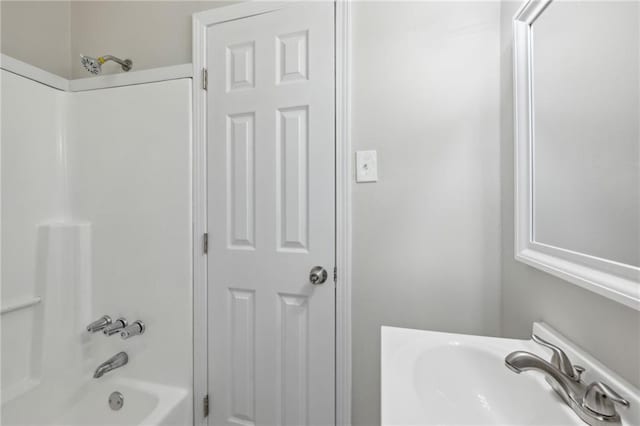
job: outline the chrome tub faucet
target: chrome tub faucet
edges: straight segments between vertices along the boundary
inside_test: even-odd
[[[119,352],[119,353],[110,358],[99,366],[95,371],[93,377],[96,378],[100,378],[106,373],[118,368],[122,367],[128,363],[128,355],[124,352]]]
[[[621,420],[616,408],[616,404],[629,408],[629,402],[608,386],[601,382],[594,382],[587,386],[580,378],[585,369],[577,365],[573,365],[563,350],[533,334],[532,339],[537,343],[552,350],[551,363],[532,353],[524,351],[516,351],[509,354],[505,359],[505,363],[508,368],[518,374],[524,371],[536,371],[545,375],[548,382],[563,400],[583,421],[592,426],[612,426],[621,424]]]
[[[102,331],[105,336],[111,336],[115,334],[120,334],[121,338],[125,340],[135,336],[142,335],[147,330],[144,322],[140,320],[135,321],[130,325],[124,316],[113,321],[111,317],[107,315],[105,315],[87,326],[87,332],[94,333]]]

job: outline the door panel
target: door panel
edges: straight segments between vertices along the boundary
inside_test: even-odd
[[[332,272],[335,257],[334,188],[334,10],[331,2],[293,4],[271,12],[210,26],[207,36],[208,87],[208,206],[209,252],[208,256],[209,356],[209,387],[212,406],[209,424],[222,425],[282,424],[287,425],[325,425],[334,423],[335,365],[335,287],[331,278],[321,285],[311,285],[308,272],[317,264]]]

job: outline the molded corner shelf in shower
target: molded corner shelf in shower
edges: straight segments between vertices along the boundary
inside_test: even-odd
[[[0,311],[0,315],[7,314],[16,311],[34,306],[40,303],[43,300],[39,297],[33,297],[29,298],[26,298],[10,302],[1,307]]]

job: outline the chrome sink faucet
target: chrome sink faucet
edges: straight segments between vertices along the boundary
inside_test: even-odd
[[[608,386],[601,382],[594,382],[587,386],[580,378],[585,369],[577,365],[573,365],[563,350],[533,334],[532,338],[535,342],[552,350],[551,363],[532,353],[524,351],[514,351],[505,358],[505,363],[508,368],[517,373],[530,370],[539,372],[545,375],[550,385],[564,401],[583,421],[592,426],[619,425],[621,420],[616,408],[615,403],[625,407],[629,407],[629,402]]]
[[[119,352],[119,353],[110,358],[99,366],[94,373],[94,378],[100,378],[106,373],[113,370],[123,366],[128,363],[128,355],[124,352]]]

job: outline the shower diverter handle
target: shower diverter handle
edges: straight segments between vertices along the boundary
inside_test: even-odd
[[[144,322],[137,320],[120,331],[120,335],[122,339],[127,339],[134,336],[143,334],[146,328]]]

